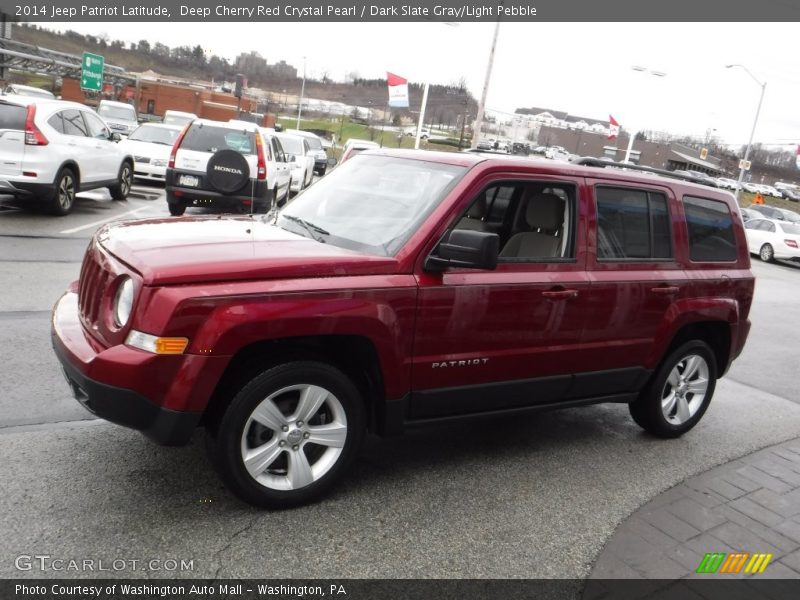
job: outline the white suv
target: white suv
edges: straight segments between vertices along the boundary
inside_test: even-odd
[[[184,130],[177,140],[170,155],[166,175],[167,204],[172,216],[183,215],[187,206],[212,206],[257,212],[267,212],[278,199],[287,200],[291,174],[278,141],[267,139],[266,134],[255,124],[242,121],[223,122],[197,119]]]
[[[91,109],[78,103],[22,96],[7,96],[0,99],[0,194],[9,194],[18,198],[44,201],[51,213],[64,216],[72,210],[77,192],[107,186],[114,200],[126,200],[133,178],[133,158],[118,145],[119,135],[110,131],[106,125]]]

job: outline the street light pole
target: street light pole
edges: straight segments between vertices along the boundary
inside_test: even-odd
[[[300,98],[298,104],[298,110],[296,128],[298,131],[300,128],[300,123],[302,107],[302,103],[304,95],[304,91],[306,75],[306,58],[304,55],[303,60],[303,76],[301,90]]]
[[[629,132],[629,140],[625,155],[623,162],[629,162],[632,151],[634,142],[636,137],[639,133],[641,129],[631,129]],[[665,77],[667,73],[650,69],[637,65],[630,68],[634,71],[645,73],[658,77]]]
[[[726,65],[726,68],[739,67],[743,69],[761,88],[761,92],[749,140],[746,149],[737,183],[736,196],[737,204],[739,200],[745,171],[745,167],[748,160],[762,104],[767,83],[759,81],[746,67],[740,64]]]

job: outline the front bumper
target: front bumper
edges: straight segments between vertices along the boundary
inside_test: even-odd
[[[174,410],[157,405],[138,391],[125,386],[117,386],[107,381],[101,381],[101,375],[124,382],[139,379],[153,379],[156,375],[153,360],[163,358],[123,346],[102,349],[86,337],[78,315],[77,293],[68,292],[58,301],[53,312],[51,338],[55,353],[61,364],[68,383],[76,399],[92,413],[108,421],[140,431],[160,445],[184,445],[188,443],[202,416],[200,412]]]

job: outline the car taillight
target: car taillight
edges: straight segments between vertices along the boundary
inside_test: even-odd
[[[48,145],[48,140],[42,133],[34,123],[34,119],[36,111],[36,106],[33,104],[27,106],[27,111],[25,125],[25,144],[39,146]]]
[[[178,136],[174,144],[170,153],[168,164],[168,168],[174,168],[175,166],[176,155],[184,137],[186,134],[191,124],[187,124],[182,130]]]
[[[264,148],[260,135],[256,132],[255,138],[256,142],[257,156],[257,180],[265,180],[267,176],[267,172]]]
[[[792,239],[785,239],[784,242],[787,246],[794,248],[798,248],[798,246],[797,241],[796,241]]]

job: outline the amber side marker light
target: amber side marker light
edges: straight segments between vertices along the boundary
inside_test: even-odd
[[[183,337],[161,337],[132,330],[128,335],[125,343],[130,346],[139,349],[156,354],[165,355],[169,355],[182,354],[188,346],[189,340]]]

